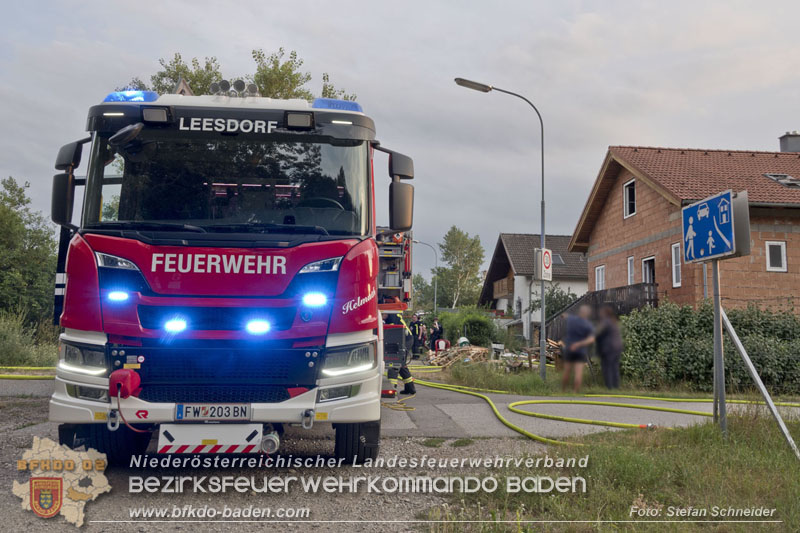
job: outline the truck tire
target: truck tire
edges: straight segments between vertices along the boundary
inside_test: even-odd
[[[151,433],[135,433],[122,424],[115,432],[109,431],[105,424],[90,424],[86,429],[86,435],[85,444],[87,449],[92,448],[106,454],[109,465],[129,465],[131,455],[145,453],[151,437]]]
[[[335,458],[342,459],[348,464],[354,461],[361,463],[368,459],[373,460],[378,456],[380,436],[380,420],[374,422],[341,424],[335,425]]]

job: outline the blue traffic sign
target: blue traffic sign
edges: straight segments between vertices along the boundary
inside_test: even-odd
[[[684,258],[684,262],[698,262],[729,255],[736,253],[735,246],[733,214],[733,192],[729,190],[684,207],[682,211],[682,227]]]

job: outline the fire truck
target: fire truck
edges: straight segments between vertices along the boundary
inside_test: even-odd
[[[356,102],[333,99],[281,100],[260,97],[255,86],[239,82],[216,84],[211,95],[190,96],[139,91],[114,92],[88,111],[87,137],[61,147],[56,160],[51,217],[62,228],[56,284],[56,317],[62,329],[50,420],[59,423],[59,440],[72,448],[86,446],[106,453],[111,463],[126,463],[132,454],[144,453],[155,435],[158,453],[275,453],[288,426],[301,432],[323,423],[335,431],[335,456],[340,459],[360,461],[377,456],[380,436],[380,399],[383,368],[383,330],[378,309],[378,255],[373,160],[376,151],[387,153],[390,181],[388,218],[392,233],[411,229],[413,208],[413,160],[378,144],[374,123]],[[82,197],[80,213],[73,222],[75,197]],[[75,174],[83,158],[86,162],[85,177]]]
[[[378,287],[379,311],[384,323],[384,360],[390,379],[396,378],[396,371],[409,362],[412,356],[410,334],[402,314],[409,308],[412,298],[412,257],[413,235],[411,231],[403,232],[394,232],[389,228],[378,228],[378,236],[377,240],[379,260]]]

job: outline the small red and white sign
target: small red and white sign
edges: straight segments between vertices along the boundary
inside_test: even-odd
[[[553,264],[552,251],[549,249],[536,249],[537,269],[537,274],[536,278],[540,280],[552,281],[552,270]]]

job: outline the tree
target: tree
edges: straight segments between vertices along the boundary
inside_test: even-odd
[[[255,73],[243,78],[256,84],[261,96],[280,99],[302,98],[310,101],[314,99],[314,94],[306,86],[312,79],[312,75],[302,70],[303,61],[294,50],[287,55],[283,47],[268,55],[263,49],[252,50],[252,57],[255,63]],[[171,93],[180,79],[184,79],[190,87],[194,95],[209,95],[212,82],[220,82],[223,78],[220,65],[216,57],[206,57],[202,62],[197,58],[193,58],[187,63],[178,52],[170,59],[160,58],[161,69],[150,77],[151,86],[137,77],[132,78],[130,82],[116,90],[153,90],[160,94]],[[331,81],[328,73],[322,73],[321,97],[355,100],[357,95],[335,87]]]
[[[291,51],[287,60],[283,61],[286,52],[280,47],[278,51],[267,56],[263,50],[257,49],[251,52],[256,65],[256,70],[253,80],[257,85],[262,96],[284,99],[299,98],[313,100],[313,94],[303,86],[312,79],[311,73],[300,71],[304,61],[299,58],[296,51]]]
[[[566,290],[562,289],[559,283],[551,283],[546,287],[545,292],[546,313],[552,315],[558,312],[578,299],[578,295],[572,292],[570,288]],[[541,308],[541,298],[533,298],[528,308],[527,312],[535,312]]]
[[[483,262],[484,252],[479,236],[470,237],[467,233],[453,225],[444,236],[443,242],[439,244],[442,260],[449,266],[439,267],[436,273],[438,280],[441,302],[447,302],[453,309],[459,305],[474,305],[477,301],[482,283],[480,275],[480,267]]]
[[[223,80],[218,60],[214,57],[206,57],[201,65],[199,58],[192,58],[188,65],[183,59],[181,53],[175,53],[172,59],[168,60],[164,58],[158,59],[162,69],[151,76],[151,86],[149,86],[139,78],[135,77],[124,87],[117,89],[128,90],[152,90],[160,94],[171,93],[182,78],[187,82],[195,95],[209,94],[211,83]]]
[[[414,310],[433,310],[433,305],[434,301],[433,296],[433,286],[420,274],[414,274],[412,278],[413,298],[413,302]]]
[[[334,85],[330,81],[329,73],[323,73],[322,78],[323,84],[322,86],[321,97],[326,98],[330,98],[355,101],[357,96],[353,93],[349,94],[343,89],[336,89]]]
[[[31,185],[26,182],[21,186],[13,177],[0,181],[0,310],[21,309],[33,322],[49,316],[52,306],[56,258],[56,241],[53,227],[41,214],[30,209],[31,201],[26,191]]]

